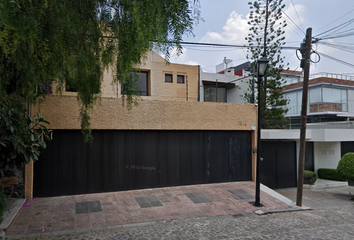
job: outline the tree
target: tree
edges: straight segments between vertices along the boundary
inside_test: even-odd
[[[282,0],[258,0],[248,3],[251,11],[250,12],[249,19],[250,31],[246,39],[249,45],[247,57],[252,63],[254,67],[253,69],[256,69],[257,60],[264,56],[270,60],[269,63],[268,71],[264,77],[261,94],[265,97],[261,102],[261,109],[263,122],[262,125],[263,128],[282,128],[285,119],[284,115],[287,111],[286,106],[287,100],[283,98],[282,85],[284,81],[281,77],[280,74],[284,67],[284,57],[281,56],[281,47],[285,44],[284,29],[286,25],[286,21],[282,19],[282,10],[285,6],[282,2]],[[253,94],[251,93],[252,83],[250,82],[249,90],[245,97],[247,101],[251,102]]]
[[[67,81],[76,88],[81,108],[80,113],[82,131],[86,141],[92,140],[90,125],[90,111],[100,95],[100,87],[103,71],[111,67],[114,71],[114,82],[120,81],[125,87],[128,105],[133,102],[134,81],[131,73],[152,46],[154,40],[164,51],[167,56],[169,51],[176,46],[181,51],[180,42],[184,34],[192,34],[194,24],[198,22],[199,12],[198,0],[79,0],[75,1],[53,0],[20,1],[14,0],[0,0],[0,94],[11,96],[15,95],[23,101],[23,105],[27,102],[35,104],[49,94],[52,82],[58,83],[60,92]]]
[[[132,78],[130,73],[151,46],[152,39],[161,44],[166,53],[176,44],[181,49],[179,43],[184,33],[192,33],[193,23],[199,18],[199,12],[195,3],[187,0],[175,0],[171,1],[163,0],[114,0],[48,1],[44,0],[34,1],[14,1],[0,0],[0,48],[3,59],[2,71],[9,66],[12,70],[10,75],[2,79],[2,87],[9,85],[15,86],[17,92],[26,97],[26,100],[34,101],[37,97],[37,90],[38,82],[51,80],[60,82],[61,86],[68,80],[75,85],[81,105],[81,113],[82,127],[84,131],[89,130],[89,111],[97,98],[103,69],[114,66],[115,74],[115,81],[120,81],[130,87]]]

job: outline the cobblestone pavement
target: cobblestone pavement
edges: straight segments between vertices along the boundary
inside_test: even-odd
[[[125,239],[353,239],[354,233],[354,203],[351,199],[350,190],[352,193],[354,189],[350,187],[342,187],[342,188],[319,190],[304,190],[304,203],[313,208],[313,210],[270,214],[260,216],[252,213],[243,215],[194,218],[182,220],[165,221],[131,225],[79,234],[56,236],[51,235],[32,239],[42,239],[81,240],[88,239],[92,240]],[[293,200],[296,195],[296,189],[287,189],[277,191]]]

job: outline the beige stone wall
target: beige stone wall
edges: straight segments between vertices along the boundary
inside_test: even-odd
[[[102,98],[100,102],[95,105],[91,118],[91,123],[92,129],[155,129],[178,130],[251,130],[251,126],[257,124],[257,109],[251,104],[217,103],[201,102],[163,101],[156,101],[138,100],[139,105],[129,110],[122,104],[122,99],[118,98]],[[47,97],[41,108],[42,115],[50,124],[50,129],[80,129],[79,110],[79,106],[75,96],[56,96],[52,95]]]
[[[251,125],[257,125],[257,108],[252,104],[222,103],[200,102],[170,101],[158,101],[140,100],[139,105],[130,110],[123,106],[121,98],[102,98],[100,102],[95,105],[91,117],[91,125],[92,129],[107,129],[118,130],[122,129],[143,130],[242,130],[251,131]],[[41,113],[44,118],[51,123],[49,129],[80,129],[79,110],[79,106],[75,96],[65,96],[53,95],[47,97],[41,107]],[[255,176],[256,154],[252,154],[252,179],[255,180]],[[252,148],[256,148],[256,131],[252,131]]]
[[[140,65],[136,66],[136,69],[149,72],[149,96],[143,96],[140,98],[147,100],[156,100],[179,101],[198,101],[198,96],[199,68],[198,66],[167,63],[164,58],[152,51],[150,51]],[[101,96],[104,98],[122,98],[121,91],[121,87],[119,83],[113,83],[113,76],[114,72],[110,69],[104,72],[101,87]],[[165,73],[169,74],[173,74],[173,83],[165,83]],[[177,75],[183,75],[185,78],[185,84],[177,84]],[[65,88],[62,95],[75,96],[77,93],[69,92],[65,92]]]

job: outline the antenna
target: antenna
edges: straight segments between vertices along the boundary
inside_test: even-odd
[[[230,59],[227,59],[225,56],[223,61],[225,65],[226,63],[226,70],[228,68],[228,64],[232,62],[234,60]]]

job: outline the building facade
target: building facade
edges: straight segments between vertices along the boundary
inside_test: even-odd
[[[257,119],[257,109],[250,104],[199,102],[200,90],[200,75],[199,66],[194,66],[168,63],[156,53],[150,52],[140,66],[135,67],[138,71],[137,88],[140,95],[137,99],[138,105],[129,110],[124,103],[124,88],[118,83],[112,83],[112,72],[106,72],[102,83],[101,98],[94,107],[91,116],[91,124],[94,139],[92,145],[84,144],[80,131],[80,110],[74,89],[69,88],[60,95],[53,94],[47,97],[40,109],[42,116],[51,123],[49,127],[53,130],[53,139],[34,166],[33,193],[36,197],[65,195],[169,186],[243,180],[255,180],[255,157],[251,150],[255,148],[255,127]],[[27,176],[33,174],[29,166]],[[27,194],[31,193],[30,187]]]

